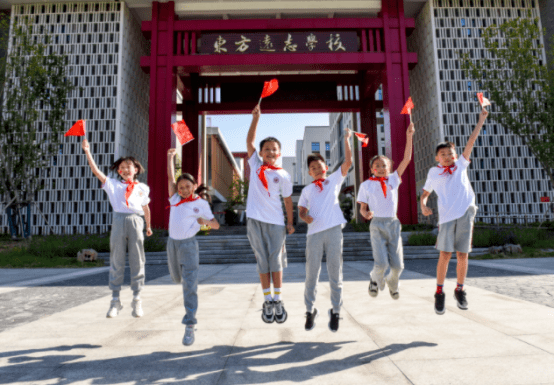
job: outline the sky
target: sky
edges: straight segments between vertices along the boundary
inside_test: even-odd
[[[262,114],[257,129],[256,144],[258,149],[259,142],[263,139],[270,136],[276,137],[282,143],[282,156],[295,156],[296,140],[303,138],[305,126],[329,126],[329,113],[295,114]],[[244,115],[240,115],[207,115],[211,120],[211,126],[219,128],[227,144],[232,152],[246,152],[246,138],[252,118],[252,114]]]

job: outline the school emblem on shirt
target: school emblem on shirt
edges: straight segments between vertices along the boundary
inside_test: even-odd
[[[329,180],[325,180],[323,183],[324,185],[328,185],[329,184]]]
[[[198,207],[194,207],[193,209],[194,213],[199,213],[199,211],[200,211]]]
[[[138,197],[143,197],[144,193],[141,191],[139,191],[138,195],[140,196]]]
[[[274,177],[273,182],[275,183],[279,183],[279,178],[278,177]]]

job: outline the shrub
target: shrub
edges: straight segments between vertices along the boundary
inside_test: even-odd
[[[403,232],[416,231],[430,231],[434,229],[434,226],[429,224],[408,224],[406,225],[402,225],[402,230]]]
[[[368,232],[370,223],[352,223],[353,228],[355,232]]]
[[[431,233],[427,232],[418,232],[411,235],[410,236],[408,240],[408,245],[413,246],[433,246],[435,245],[437,240],[437,236]]]

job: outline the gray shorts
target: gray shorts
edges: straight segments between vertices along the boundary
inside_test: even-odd
[[[472,239],[474,222],[477,210],[477,206],[470,206],[462,217],[439,225],[439,231],[435,248],[444,252],[454,252],[469,253],[472,249]]]
[[[258,274],[265,274],[271,272],[281,272],[287,265],[287,259],[285,242],[286,240],[286,227],[283,225],[279,225],[262,222],[254,219],[249,218],[247,222],[247,236],[249,240],[257,261],[257,270]]]

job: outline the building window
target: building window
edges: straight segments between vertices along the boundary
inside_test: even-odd
[[[320,153],[320,143],[318,142],[312,142],[312,153]]]
[[[326,153],[325,157],[326,159],[330,159],[330,142],[325,142],[325,155]]]

